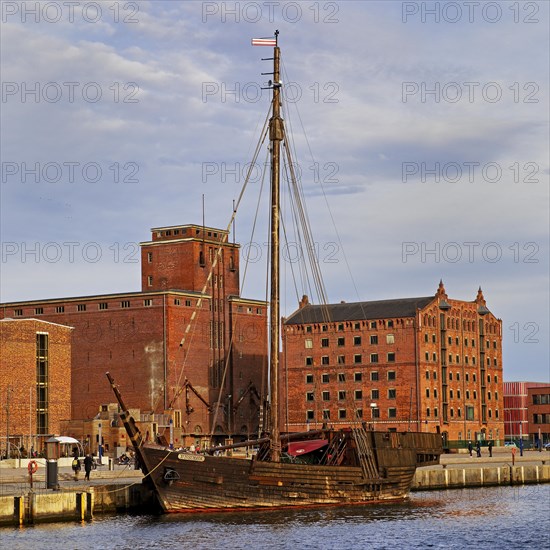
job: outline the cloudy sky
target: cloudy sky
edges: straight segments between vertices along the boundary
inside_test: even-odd
[[[138,243],[149,239],[151,227],[202,222],[203,195],[207,226],[226,227],[269,104],[266,85],[271,49],[250,47],[250,38],[270,36],[279,28],[283,60],[284,93],[290,101],[285,117],[294,134],[298,165],[330,301],[351,301],[432,295],[443,278],[449,297],[472,301],[481,285],[490,310],[503,321],[505,379],[549,381],[549,156],[548,99],[549,2],[222,2],[161,1],[107,2],[2,2],[1,56],[2,76],[0,301],[10,301],[140,290]],[[249,240],[261,178],[258,168],[238,218],[236,237],[242,244]],[[264,298],[265,264],[257,260],[251,265],[243,293],[248,297]],[[265,224],[260,226],[247,250],[257,259],[265,259]],[[296,308],[296,293],[290,283],[282,305],[286,314]]]

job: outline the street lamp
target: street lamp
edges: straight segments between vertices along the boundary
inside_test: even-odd
[[[102,464],[103,449],[102,444],[102,426],[101,421],[98,425],[98,451],[99,461],[98,459],[99,464]]]
[[[377,408],[377,403],[373,402],[370,403],[371,413],[372,422],[373,432],[375,429],[375,411]]]
[[[519,442],[520,456],[523,456],[523,434],[522,423],[522,419],[520,419],[520,435]]]

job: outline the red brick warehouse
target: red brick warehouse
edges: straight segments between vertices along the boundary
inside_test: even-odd
[[[180,390],[185,378],[210,406],[220,400],[215,432],[222,436],[257,432],[266,357],[266,302],[241,297],[239,281],[239,245],[228,241],[228,231],[195,225],[182,225],[152,229],[152,240],[141,243],[142,290],[136,292],[42,300],[1,304],[1,316],[20,318],[34,317],[74,328],[71,391],[71,418],[86,419],[96,416],[101,404],[113,402],[113,396],[105,376],[105,371],[110,371],[121,389],[128,405],[148,412],[161,413],[168,409],[179,411],[175,418],[187,434],[209,435],[214,413],[192,392]]]
[[[290,431],[298,431],[321,426],[324,422],[340,428],[362,420],[377,429],[427,431],[441,433],[448,442],[455,441],[459,447],[469,440],[482,439],[504,440],[502,345],[502,323],[487,308],[481,289],[473,302],[449,299],[441,282],[435,295],[425,297],[314,306],[304,297],[298,310],[289,316],[284,323],[284,351],[281,393],[287,397],[282,423]]]
[[[0,452],[5,455],[9,438],[10,456],[22,447],[28,452],[31,448],[38,450],[42,448],[44,436],[53,433],[60,433],[60,422],[68,419],[70,414],[71,360],[71,327],[36,319],[1,319],[0,324],[0,398],[2,404],[0,411]]]

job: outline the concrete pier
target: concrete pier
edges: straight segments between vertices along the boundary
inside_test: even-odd
[[[68,467],[60,467],[59,490],[47,489],[43,469],[33,477],[33,488],[29,483],[29,477],[25,468],[1,468],[0,473],[0,526],[21,525],[53,521],[88,521],[98,514],[112,514],[131,511],[142,513],[152,512],[154,500],[151,494],[141,483],[143,477],[141,472],[118,466],[111,470],[97,470],[92,472],[90,481],[84,481],[82,473],[77,481]],[[523,457],[516,456],[513,465],[511,454],[502,450],[491,457],[471,457],[467,454],[442,455],[440,465],[418,469],[412,484],[412,491],[532,484],[550,482],[550,453],[526,452]]]
[[[438,467],[417,469],[411,488],[412,491],[460,488],[483,487],[505,485],[517,485],[543,483],[550,482],[550,464],[541,465],[529,464],[525,465],[514,465],[467,467],[444,468]]]
[[[82,471],[76,480],[73,473],[69,467],[61,467],[59,474],[59,489],[47,489],[44,469],[40,469],[33,477],[32,489],[26,468],[3,468],[0,472],[0,526],[29,524],[56,521],[84,521],[92,519],[94,515],[124,512],[132,510],[147,512],[150,508],[151,496],[141,483],[143,476],[141,472],[122,467],[116,467],[112,470],[100,469],[91,472],[91,481],[84,480]]]

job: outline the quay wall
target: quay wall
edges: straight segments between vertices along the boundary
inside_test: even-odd
[[[520,465],[512,466],[508,465],[485,467],[449,468],[417,468],[410,491],[482,487],[504,485],[515,485],[545,483],[550,482],[550,464],[540,465]]]
[[[92,487],[84,491],[45,491],[35,492],[31,491],[18,495],[0,495],[0,526],[21,525],[55,521],[81,521],[93,519],[94,514],[113,514],[132,510],[146,512],[151,510],[152,496],[141,484],[131,485],[111,484]]]
[[[43,490],[23,492],[19,494],[0,495],[0,526],[21,525],[52,521],[83,521],[92,519],[95,514],[112,514],[130,511],[145,513],[153,511],[154,501],[151,491],[141,484],[123,484],[118,482],[75,490]],[[411,489],[413,491],[466,488],[545,483],[550,482],[550,464],[522,464],[514,466],[506,465],[479,467],[427,467],[417,469]]]

